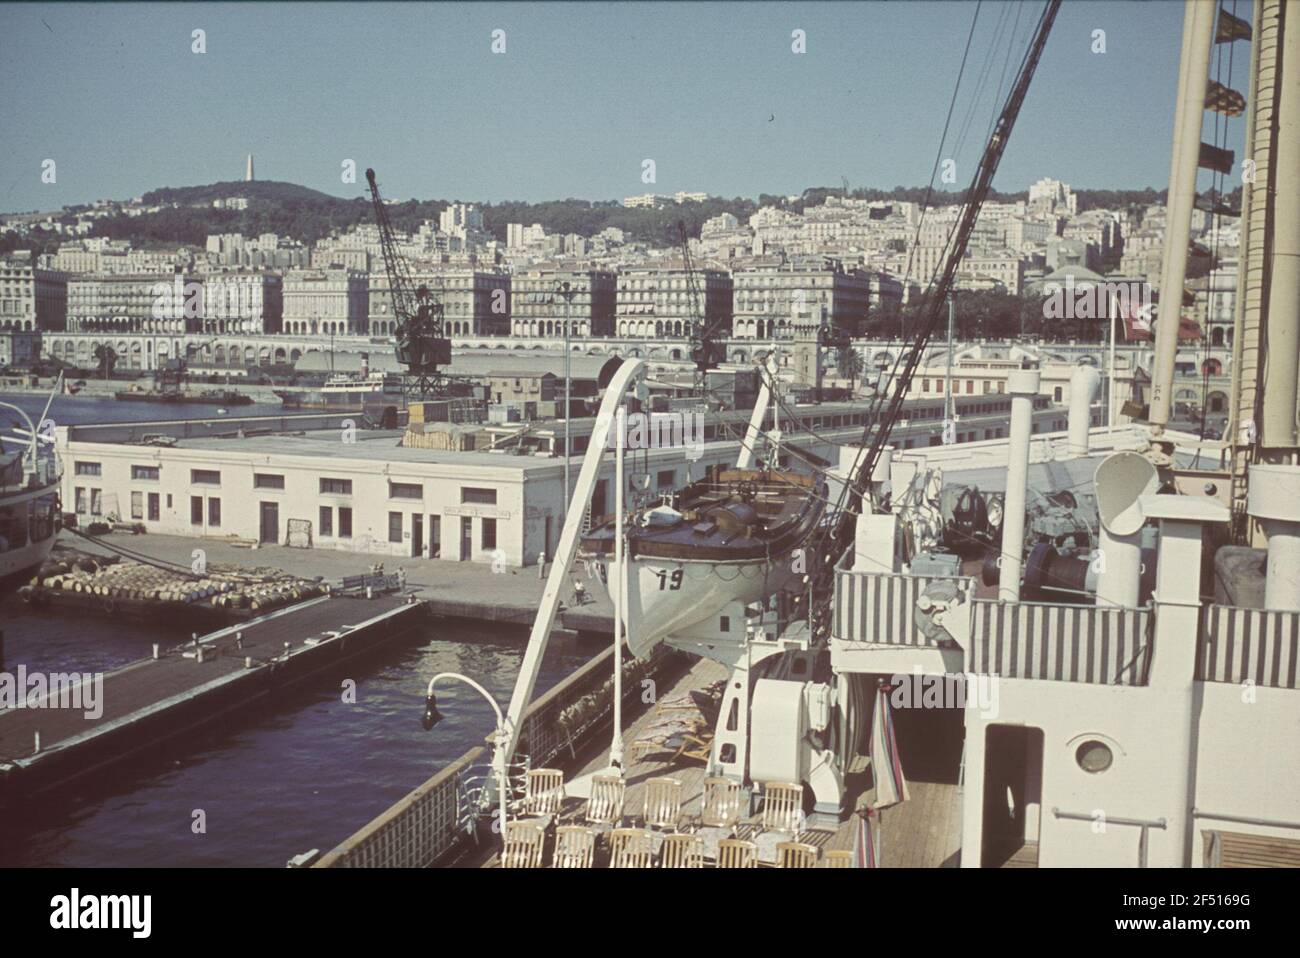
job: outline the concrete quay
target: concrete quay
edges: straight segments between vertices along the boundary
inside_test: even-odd
[[[204,549],[208,563],[246,567],[272,566],[308,579],[318,576],[333,581],[367,572],[374,563],[382,562],[386,573],[405,571],[407,590],[414,590],[435,616],[530,628],[540,603],[545,584],[535,565],[527,568],[501,567],[496,572],[488,563],[388,556],[329,549],[300,549],[277,545],[262,545],[255,549],[244,542],[226,539],[114,533],[101,537],[104,541],[156,559],[190,566],[194,549]],[[570,581],[581,580],[587,585],[588,599],[581,607],[571,606],[572,588],[567,586],[562,597],[565,604],[558,621],[567,630],[584,633],[613,634],[612,608],[606,598],[595,596],[581,569],[571,570]],[[98,548],[93,542],[65,535],[68,544],[93,554]]]

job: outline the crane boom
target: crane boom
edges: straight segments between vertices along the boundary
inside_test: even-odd
[[[815,611],[814,629],[822,633],[829,627],[830,589],[834,562],[852,539],[856,517],[863,511],[862,500],[894,427],[927,344],[941,320],[954,279],[1026,95],[1060,5],[1060,0],[1048,0],[1017,76],[980,159],[940,277],[927,292],[919,330],[895,380],[891,397],[881,414],[879,399],[868,418],[864,434],[865,454],[859,456],[836,522],[820,536],[814,551],[825,559],[817,570],[814,586],[821,601]]]

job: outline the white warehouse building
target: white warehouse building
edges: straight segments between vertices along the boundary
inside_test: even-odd
[[[173,434],[204,432],[218,425],[227,435],[182,435],[171,445],[140,442],[147,432],[163,432],[162,423],[113,427],[59,427],[56,440],[65,467],[62,493],[65,512],[76,512],[79,524],[112,520],[140,524],[150,533],[343,550],[382,556],[434,558],[491,562],[499,557],[512,566],[532,565],[543,551],[549,557],[557,546],[563,521],[564,464],[559,456],[425,450],[399,446],[400,432],[332,429],[239,436],[237,420],[174,429]],[[696,448],[700,457],[689,461],[683,448],[648,449],[628,456],[628,468],[652,497],[702,475],[707,465],[734,464],[740,445],[735,441],[715,441]],[[612,512],[614,459],[610,453],[592,503],[593,516]],[[570,479],[575,484],[581,461],[575,456]],[[822,443],[802,444],[816,451]]]

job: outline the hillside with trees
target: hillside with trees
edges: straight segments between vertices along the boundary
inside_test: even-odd
[[[374,222],[370,201],[361,191],[352,199],[339,198],[295,184],[272,181],[231,181],[204,186],[157,189],[142,197],[147,205],[176,203],[180,205],[141,216],[118,215],[97,220],[92,235],[131,240],[136,245],[201,245],[209,233],[239,232],[249,236],[271,231],[311,243],[336,231],[346,231],[357,224]],[[677,244],[677,222],[684,221],[689,236],[698,236],[703,222],[727,211],[743,222],[762,206],[773,206],[797,213],[826,202],[828,197],[845,195],[842,188],[813,187],[794,198],[761,193],[758,199],[713,197],[702,203],[671,204],[662,208],[624,208],[619,202],[566,199],[531,203],[516,201],[476,205],[483,212],[485,229],[504,243],[508,223],[540,224],[550,233],[592,236],[611,226],[623,231],[627,241],[663,247]],[[1163,203],[1166,191],[1146,190],[1076,190],[1080,211],[1097,208],[1117,209]],[[435,220],[450,203],[446,199],[397,202],[387,208],[396,228],[411,231],[427,220]],[[924,202],[926,188],[897,186],[891,190],[858,187],[848,194],[859,200]],[[934,191],[930,195],[931,205],[941,206],[964,202],[965,191]],[[246,211],[212,207],[214,200],[240,196],[250,200]],[[1009,202],[1027,199],[1027,193],[993,193],[990,201]],[[1236,193],[1224,198],[1231,205]]]

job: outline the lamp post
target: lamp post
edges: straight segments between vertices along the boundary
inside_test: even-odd
[[[492,707],[496,721],[494,740],[493,767],[497,782],[501,836],[504,847],[506,835],[507,809],[507,782],[505,749],[510,737],[506,722],[500,708],[491,695],[477,682],[459,673],[444,672],[434,676],[428,684],[425,711],[422,723],[426,730],[432,729],[443,717],[438,711],[434,688],[439,681],[445,679],[456,680],[471,687],[482,695]]]
[[[576,292],[568,281],[560,281],[555,288],[565,302],[564,332],[565,408],[564,498],[561,524],[567,517],[571,492],[570,474],[571,438],[570,426],[571,418],[571,360],[570,337],[571,303]]]

